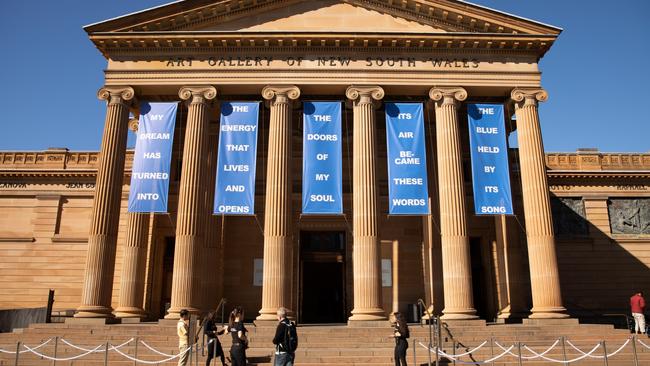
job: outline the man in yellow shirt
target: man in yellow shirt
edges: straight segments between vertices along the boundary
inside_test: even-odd
[[[184,352],[189,346],[189,323],[190,315],[188,310],[182,309],[180,312],[180,318],[177,324],[177,334],[179,338],[179,353],[183,353],[179,358],[178,362],[178,366],[186,366],[189,356],[189,352]]]

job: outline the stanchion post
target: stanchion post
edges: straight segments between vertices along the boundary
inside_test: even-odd
[[[634,364],[635,366],[639,366],[638,360],[638,356],[636,346],[636,341],[637,343],[636,337],[634,334],[632,337],[632,346],[633,352]]]
[[[104,360],[104,365],[107,366],[108,366],[108,358],[109,346],[109,342],[107,341],[105,345]]]
[[[494,358],[494,338],[492,337],[490,337],[490,351],[491,359]],[[491,363],[492,366],[494,366],[494,360],[492,360]]]
[[[436,339],[437,337],[436,344],[436,366],[439,366],[440,362],[440,358],[439,351],[441,347],[441,329],[442,325],[440,317],[441,316],[437,316],[436,319],[437,328],[436,331]]]
[[[417,340],[415,339],[413,339],[413,347],[412,345],[413,351],[413,361],[414,365],[417,365],[416,350],[417,344]]]
[[[18,341],[16,346],[15,363],[14,365],[17,366],[19,365],[19,359],[21,343],[22,342]]]
[[[562,345],[562,349],[563,355],[564,365],[568,365],[567,359],[566,348],[566,340],[565,336],[563,336],[561,337]]]
[[[134,361],[134,366],[136,366],[137,365],[138,351],[139,337],[137,337],[135,338],[134,353],[134,359],[137,359],[135,360]]]
[[[54,352],[53,356],[54,360],[52,361],[52,365],[55,366],[56,366],[56,361],[58,350],[58,345],[59,337],[57,336],[55,337]]]
[[[456,340],[452,341],[452,348],[453,346],[452,354],[453,358],[452,360],[452,364],[455,366],[456,364],[456,341],[454,341]]]
[[[522,366],[523,362],[522,357],[521,344],[520,340],[517,344],[518,352],[518,365],[521,366]]]
[[[604,339],[601,343],[603,348],[604,356],[604,365],[607,366],[608,366],[608,358],[606,346],[606,342]]]

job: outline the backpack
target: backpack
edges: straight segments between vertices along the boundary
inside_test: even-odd
[[[298,346],[298,338],[296,328],[296,324],[293,322],[282,323],[285,325],[285,329],[284,338],[281,344],[284,351],[288,353],[294,353]]]

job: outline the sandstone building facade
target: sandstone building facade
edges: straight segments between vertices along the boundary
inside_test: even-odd
[[[55,309],[75,309],[75,318],[175,318],[182,307],[198,312],[210,310],[222,298],[243,306],[260,321],[271,320],[278,305],[290,308],[299,322],[353,323],[385,319],[388,312],[423,300],[446,319],[498,319],[588,317],[624,311],[629,294],[650,285],[650,154],[606,154],[588,150],[571,153],[544,153],[537,108],[547,99],[537,64],[559,36],[561,29],[461,1],[445,0],[359,1],[185,0],[87,26],[90,39],[107,60],[105,83],[97,95],[108,104],[101,152],[73,152],[61,149],[33,152],[0,152],[0,305],[2,309],[41,306],[50,287],[56,290]],[[254,217],[211,216],[211,199],[217,153],[219,101],[262,101]],[[302,150],[301,101],[310,100],[343,100],[343,171],[344,215],[323,217],[300,215]],[[431,216],[388,216],[384,101],[408,101],[424,103]],[[128,130],[137,130],[138,101],[180,101],[173,146],[169,214],[134,214],[126,211],[133,151],[126,148]],[[467,121],[467,102],[503,103],[507,109],[506,127],[519,148],[509,149],[515,216],[474,216]]]

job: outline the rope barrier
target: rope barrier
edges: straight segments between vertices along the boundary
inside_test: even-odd
[[[151,364],[158,364],[170,361],[183,355],[192,349],[191,345],[190,347],[189,347],[182,352],[181,352],[166,359],[161,360],[157,361],[151,361],[138,359],[127,354],[123,352],[116,348],[115,350],[117,353],[130,360],[138,363]]]
[[[149,345],[145,342],[141,340],[140,339],[140,343],[153,352],[158,354],[159,355],[167,357],[169,357],[174,356],[171,354],[167,354],[163,352],[161,352],[155,349]]]
[[[502,357],[511,352],[511,351],[515,346],[513,345],[501,354],[493,357],[489,359],[482,361],[473,361],[469,362],[460,360],[453,356],[448,354],[443,351],[439,349],[438,354],[453,361],[453,362],[470,365],[478,365],[490,363],[497,360]],[[419,345],[426,349],[428,349],[430,353],[435,353],[435,350],[430,349],[428,346],[423,344],[419,341]]]
[[[94,352],[97,352],[101,347],[105,347],[104,346],[103,344],[98,346],[94,349],[92,349],[89,351],[76,356],[73,356],[65,358],[57,358],[46,355],[36,351],[33,349],[25,345],[23,345],[27,350],[36,355],[43,358],[54,361],[66,361],[78,359],[82,357],[84,357]]]
[[[44,346],[49,343],[52,339],[53,338],[48,339],[48,340],[37,346],[32,348],[34,350],[36,350]],[[12,354],[16,354],[16,351],[9,351],[2,349],[0,349],[0,353]],[[19,351],[20,354],[25,353],[30,351],[28,350],[22,350],[24,351]]]
[[[81,351],[88,352],[90,349],[75,345],[66,340],[62,338],[61,337],[60,341],[71,347]],[[135,339],[133,338],[132,338],[127,341],[116,347],[120,348],[130,343]],[[96,352],[100,353],[105,352],[105,348]],[[109,348],[109,352],[111,350],[115,350],[115,346],[111,346],[111,348]]]
[[[615,355],[621,351],[630,341],[630,339],[627,339],[617,350],[610,354],[607,354],[607,357],[611,357]],[[584,355],[585,353],[574,345],[568,340],[567,339],[567,344],[568,344],[574,349],[580,353]],[[606,355],[602,355],[592,356],[591,355],[588,357],[599,359],[603,359]]]
[[[646,344],[642,341],[639,339],[637,339],[638,343],[639,343],[645,347],[645,348],[650,349],[650,346]]]

